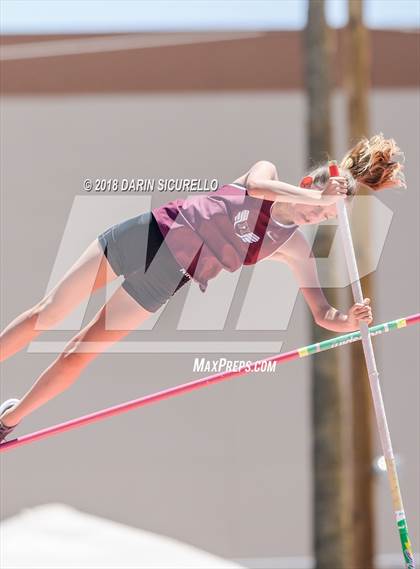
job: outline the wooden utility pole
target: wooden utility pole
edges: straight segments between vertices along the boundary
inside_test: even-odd
[[[313,483],[314,506],[313,511],[313,546],[317,569],[349,569],[346,554],[347,550],[344,525],[344,491],[341,417],[341,393],[339,377],[338,352],[326,354],[318,354],[312,361]],[[331,31],[326,24],[324,0],[308,1],[308,20],[304,35],[305,73],[307,104],[308,168],[335,155],[332,151],[331,120]],[[327,257],[331,243],[331,237],[320,229],[314,245],[314,257]],[[313,342],[318,342],[330,337],[331,333],[314,324],[312,334]],[[330,305],[337,306],[337,295],[331,288],[328,293]]]
[[[372,569],[374,564],[373,478],[372,419],[373,415],[369,383],[362,345],[353,344],[350,348],[351,352],[351,383],[353,395],[352,415],[353,445],[353,499],[352,524],[353,547],[351,567],[355,569]],[[369,136],[369,112],[368,108],[370,57],[368,32],[363,23],[363,0],[348,0],[349,19],[346,36],[345,71],[345,83],[348,99],[348,120],[349,144],[352,144],[363,136]],[[371,221],[367,203],[357,209],[356,219],[352,219],[353,238],[357,257],[366,263],[370,248],[366,246],[372,240],[369,231]],[[372,275],[368,275],[361,280],[364,296],[371,298],[374,306],[373,281]],[[362,187],[358,194],[367,194]]]

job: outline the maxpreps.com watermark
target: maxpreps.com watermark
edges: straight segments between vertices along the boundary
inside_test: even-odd
[[[241,280],[241,270],[234,273],[222,272],[217,279],[224,279],[222,303],[219,288],[210,286],[205,296],[197,293],[196,286],[185,287],[178,298],[169,302],[179,303],[167,340],[161,338],[156,332],[161,325],[160,320],[167,309],[164,305],[156,314],[134,331],[128,341],[121,341],[105,348],[109,353],[190,354],[191,370],[197,354],[205,355],[209,358],[218,358],[223,353],[233,359],[229,364],[219,360],[215,363],[202,363],[209,374],[225,369],[238,369],[242,360],[235,362],[234,358],[241,358],[246,363],[251,354],[279,354],[283,343],[283,338],[279,338],[279,332],[287,332],[299,293],[299,287],[297,281],[284,282],[281,295],[281,318],[274,311],[255,304],[254,295],[247,293],[254,287],[264,286],[268,279],[275,284],[279,269],[276,262],[258,263],[250,274],[250,279]],[[74,236],[80,234],[80,227],[90,227],[89,232],[96,232],[98,236],[105,228],[103,219],[113,220],[128,219],[133,215],[132,199],[144,200],[143,204],[138,201],[137,211],[150,211],[151,193],[121,194],[95,193],[101,204],[96,209],[98,215],[92,216],[92,192],[74,196],[74,198],[51,272],[45,283],[45,295],[62,276],[80,252],[80,243]],[[355,196],[353,204],[349,209],[350,221],[358,218],[367,207],[375,218],[375,235],[369,256],[358,259],[360,277],[365,276],[377,270],[382,253],[389,237],[393,211],[376,197],[370,196]],[[32,341],[28,348],[29,353],[59,354],[65,349],[68,342],[56,336],[62,331],[82,331],[89,304],[84,303],[56,325],[48,340]],[[317,258],[319,282],[323,288],[346,288],[350,283],[347,271],[330,271],[331,263],[338,262],[343,257],[339,231],[336,231],[327,257]],[[105,349],[101,342],[95,343],[84,342],[87,353]],[[114,330],[118,325],[106,309],[105,320],[107,330]],[[237,298],[238,289],[242,300],[236,311],[231,312],[232,305]],[[253,331],[252,339],[243,338],[243,330]],[[316,230],[307,236],[311,246],[316,235]],[[35,328],[41,331],[44,327],[38,323]],[[197,363],[196,371],[200,373],[201,365]],[[86,246],[90,237],[85,234]],[[198,194],[189,194],[191,199]],[[176,196],[180,194],[162,194]]]
[[[243,370],[247,373],[252,372],[258,372],[275,373],[277,361],[264,361],[264,360],[253,362],[249,360],[248,361],[242,360],[230,360],[223,357],[218,359],[212,360],[203,357],[199,358],[194,358],[193,371],[197,373],[215,373],[235,371]]]
[[[217,179],[167,179],[107,178],[100,178],[94,179],[88,178],[83,181],[83,190],[87,192],[102,193],[149,193],[157,191],[160,192],[196,192],[215,191],[219,188],[219,183]]]

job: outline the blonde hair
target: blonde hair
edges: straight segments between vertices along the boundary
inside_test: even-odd
[[[402,184],[397,182],[404,182],[404,176],[402,172],[403,167],[401,162],[393,160],[394,157],[401,156],[403,162],[404,156],[397,145],[394,139],[386,139],[382,133],[370,137],[370,139],[364,137],[355,144],[346,154],[340,163],[340,167],[349,171],[357,182],[370,188],[374,191]]]
[[[404,157],[394,139],[387,139],[380,133],[369,138],[363,137],[347,152],[341,161],[339,166],[340,176],[346,177],[348,184],[348,195],[356,195],[358,184],[364,185],[375,191],[390,187],[405,186],[405,179],[402,171],[403,167],[402,163],[392,159],[400,155],[403,163]],[[328,163],[311,170],[314,185],[321,188],[327,184],[329,177]]]

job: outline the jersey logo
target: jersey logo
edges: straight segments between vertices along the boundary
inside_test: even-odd
[[[249,216],[249,210],[242,210],[235,216],[234,225],[234,229],[235,233],[243,242],[248,243],[254,243],[259,241],[260,237],[251,231],[247,220]]]

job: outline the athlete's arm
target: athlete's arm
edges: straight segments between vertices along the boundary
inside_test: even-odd
[[[301,231],[296,230],[290,239],[276,252],[269,258],[284,262],[291,268],[316,323],[320,326],[329,330],[342,333],[357,330],[359,326],[359,320],[369,323],[373,320],[369,303],[369,299],[365,299],[364,305],[355,304],[350,310],[348,314],[341,312],[329,304],[320,286],[315,258],[309,245]]]
[[[259,161],[253,165],[247,174],[245,184],[248,192],[251,196],[272,201],[283,202],[307,204],[329,205],[335,201],[338,197],[337,191],[341,189],[341,185],[345,183],[345,178],[334,178],[334,188],[328,188],[324,191],[312,189],[307,189],[289,184],[279,180],[275,165],[268,161]]]

